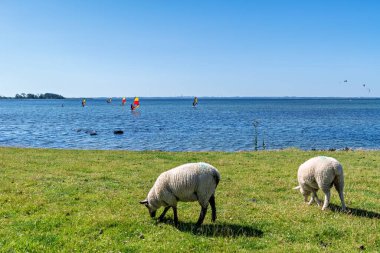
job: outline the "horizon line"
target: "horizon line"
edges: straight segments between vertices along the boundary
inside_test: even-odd
[[[153,99],[157,98],[160,99],[170,98],[183,99],[187,99],[191,98],[191,99],[195,97],[205,99],[212,99],[217,98],[217,99],[221,98],[221,99],[225,98],[232,99],[234,98],[239,99],[250,99],[254,98],[259,99],[269,99],[267,98],[276,99],[380,99],[380,97],[367,97],[363,96],[351,97],[346,97],[324,96],[130,96],[100,97],[87,97],[81,96],[83,97],[65,97],[65,99],[80,99],[84,98],[89,99],[103,99],[112,98],[112,99],[116,98],[116,99],[125,97],[128,98],[133,98],[135,97]]]
[[[140,97],[138,98],[159,99],[171,98],[182,99],[187,99],[191,98],[191,99],[195,97],[205,99],[221,99],[225,98],[230,99],[254,99],[252,98],[259,99],[316,99],[380,99],[380,97],[358,96],[319,96],[191,96],[187,96],[180,95],[182,96],[98,96],[100,97],[94,96],[95,97],[87,96],[80,96],[76,97],[64,96],[63,95],[64,99],[84,99],[82,98],[91,99],[104,99],[113,98],[120,99],[124,97],[129,98]],[[0,95],[0,99],[16,99],[15,96],[11,97]],[[28,98],[17,98],[20,99],[25,99],[32,100],[34,99]],[[60,95],[59,93],[55,95]],[[35,99],[36,101],[40,99]],[[56,93],[51,93],[54,94]]]

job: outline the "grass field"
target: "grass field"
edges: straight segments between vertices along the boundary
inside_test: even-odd
[[[0,148],[0,252],[207,252],[250,252],[254,251],[273,252],[358,252],[362,250],[369,252],[380,251],[380,151],[351,151],[331,152],[313,151],[307,152],[295,150],[225,153],[221,152],[154,152],[100,151]],[[217,221],[212,225],[210,209],[200,230],[193,229],[201,209],[197,203],[179,203],[178,212],[180,224],[178,228],[174,227],[172,210],[168,212],[166,222],[158,223],[150,218],[145,207],[137,203],[144,198],[160,173],[181,163],[204,161],[216,166],[221,174],[221,180],[216,192]],[[309,206],[304,203],[300,192],[291,189],[298,184],[296,178],[298,166],[307,159],[319,155],[333,156],[343,164],[345,175],[345,197],[349,213],[339,212],[340,203],[337,192],[333,188],[330,209],[322,212],[316,205]]]

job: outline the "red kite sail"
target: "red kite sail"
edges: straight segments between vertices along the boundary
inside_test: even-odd
[[[136,109],[140,106],[139,102],[139,98],[137,97],[136,96],[133,102],[133,104],[131,104],[131,110],[135,110]]]

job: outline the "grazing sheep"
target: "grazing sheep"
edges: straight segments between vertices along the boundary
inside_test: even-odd
[[[334,158],[322,156],[318,156],[310,159],[301,165],[298,170],[298,178],[299,186],[292,189],[300,189],[300,191],[303,195],[306,203],[308,198],[311,193],[311,199],[308,204],[311,205],[315,200],[319,206],[321,203],[317,196],[317,192],[319,188],[324,192],[325,198],[322,210],[324,210],[328,207],[330,199],[330,188],[334,185],[339,194],[343,210],[347,209],[346,208],[343,194],[344,182],[343,169],[341,164]]]
[[[174,222],[176,226],[178,225],[177,206],[177,202],[182,201],[186,202],[193,201],[198,201],[201,206],[201,210],[199,218],[196,224],[198,227],[202,224],[206,214],[208,205],[210,203],[212,210],[212,221],[214,222],[216,218],[215,196],[214,198],[215,190],[220,180],[220,175],[217,169],[209,164],[201,162],[202,163],[190,163],[182,165],[162,173],[157,179],[155,183],[149,192],[147,198],[139,203],[146,205],[148,209],[151,217],[154,218],[156,214],[156,210],[162,206],[166,207],[160,216],[158,221],[162,221],[167,211],[171,208],[173,209],[174,217]]]

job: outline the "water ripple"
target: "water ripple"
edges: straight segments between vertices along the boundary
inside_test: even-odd
[[[115,149],[138,150],[193,151],[215,150],[228,151],[254,150],[254,134],[253,120],[258,120],[258,148],[262,149],[264,144],[267,149],[279,149],[289,147],[296,147],[304,149],[355,148],[380,149],[380,99],[354,99],[350,100],[340,99],[200,99],[199,107],[195,109],[191,106],[192,99],[142,99],[140,111],[132,112],[126,107],[121,107],[116,98],[111,105],[101,99],[88,99],[88,107],[82,108],[78,99],[60,100],[0,100],[0,145],[5,146],[40,147],[80,149]],[[115,135],[113,130],[122,130],[123,134]]]

